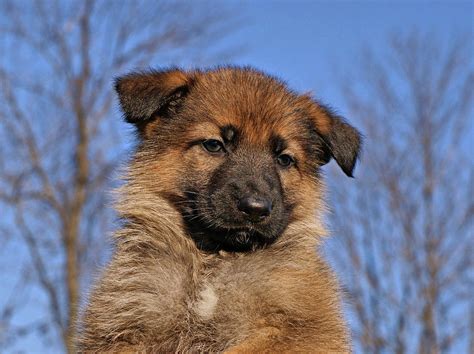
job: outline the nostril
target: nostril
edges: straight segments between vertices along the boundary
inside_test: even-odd
[[[249,216],[251,219],[255,219],[259,220],[270,215],[272,208],[272,204],[270,200],[261,198],[250,197],[246,197],[239,200],[238,205],[238,209]]]

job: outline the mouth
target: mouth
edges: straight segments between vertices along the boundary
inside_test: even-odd
[[[243,251],[252,251],[266,246],[272,243],[277,237],[269,237],[252,228],[235,228],[233,229],[219,229],[209,230],[210,234],[214,236],[215,240],[223,244],[224,250]]]
[[[221,250],[231,252],[245,252],[254,251],[266,247],[275,241],[277,237],[270,236],[266,235],[252,227],[220,227],[209,225],[202,221],[191,220],[188,218],[184,218],[188,229],[192,238],[200,249],[206,251],[212,251],[216,252]]]

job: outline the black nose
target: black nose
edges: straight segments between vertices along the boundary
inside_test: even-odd
[[[238,203],[238,209],[244,213],[253,221],[259,221],[270,215],[272,208],[272,204],[270,200],[261,198],[249,197],[245,197],[240,199]]]

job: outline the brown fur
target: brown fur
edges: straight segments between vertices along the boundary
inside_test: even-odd
[[[93,290],[79,329],[77,344],[79,352],[218,352],[237,353],[304,352],[321,353],[350,351],[350,342],[341,311],[338,284],[332,272],[317,253],[320,241],[326,233],[320,219],[324,210],[323,185],[316,170],[327,161],[310,159],[298,138],[302,129],[297,120],[303,115],[310,117],[321,134],[330,134],[333,123],[329,113],[307,96],[300,96],[288,91],[283,84],[256,71],[245,69],[220,69],[215,71],[186,73],[178,70],[146,76],[146,84],[131,75],[119,84],[118,89],[125,112],[133,112],[126,118],[138,126],[142,142],[126,175],[126,184],[119,192],[118,213],[124,221],[123,227],[115,234],[116,250],[102,277]],[[295,206],[288,225],[282,235],[269,246],[249,252],[208,252],[201,250],[189,236],[175,201],[183,197],[183,180],[198,185],[207,182],[219,163],[219,158],[209,158],[199,146],[187,147],[186,142],[201,138],[211,138],[220,134],[218,127],[230,124],[240,128],[246,145],[263,150],[272,134],[279,134],[290,142],[288,148],[301,162],[297,168],[281,172],[282,188]],[[149,94],[156,85],[159,91],[170,95],[175,88],[191,81],[192,89],[177,113],[171,107],[171,114],[188,119],[186,124],[165,127],[163,114],[153,109],[138,107],[134,116],[133,103],[122,96],[143,84]],[[154,119],[145,119],[140,115],[148,110],[154,112]],[[162,145],[153,138],[158,132],[167,143]]]

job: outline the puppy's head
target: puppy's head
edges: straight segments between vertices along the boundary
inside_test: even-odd
[[[140,188],[146,188],[152,196],[168,198],[179,211],[190,234],[201,248],[245,251],[271,243],[282,234],[290,223],[314,217],[320,198],[319,168],[333,158],[347,175],[351,176],[359,153],[360,139],[358,132],[341,118],[306,95],[299,95],[287,89],[283,83],[258,71],[245,68],[222,68],[217,70],[188,72],[177,70],[129,74],[117,80],[116,87],[126,121],[136,125],[140,142],[132,172],[139,177]]]

